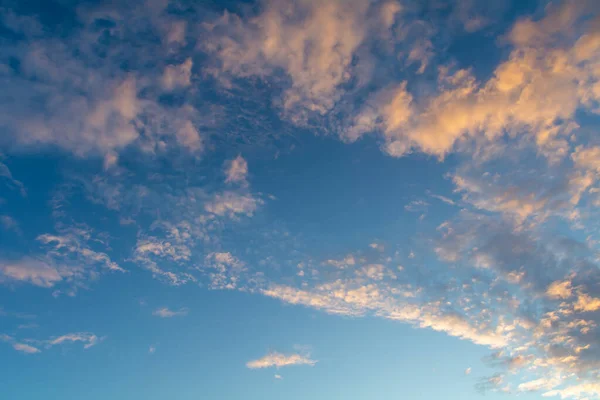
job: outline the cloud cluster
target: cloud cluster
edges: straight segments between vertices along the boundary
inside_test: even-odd
[[[12,152],[56,148],[82,159],[97,158],[103,162],[93,176],[78,175],[52,201],[55,232],[34,235],[43,255],[0,260],[0,283],[24,282],[49,289],[62,284],[82,288],[103,271],[124,272],[123,263],[112,256],[106,237],[71,218],[68,197],[79,195],[131,229],[133,246],[126,258],[173,286],[196,282],[213,289],[243,290],[336,315],[381,317],[440,332],[493,349],[488,363],[501,371],[482,380],[477,387],[514,393],[540,391],[546,396],[580,399],[599,397],[600,343],[598,339],[600,303],[597,208],[600,203],[600,144],[585,123],[600,112],[600,37],[598,7],[593,0],[552,2],[534,17],[519,18],[496,42],[505,57],[487,73],[441,54],[448,45],[439,38],[458,22],[470,34],[491,27],[498,8],[470,0],[441,8],[450,21],[437,25],[422,19],[411,1],[322,1],[269,1],[217,15],[191,6],[184,11],[151,0],[143,6],[109,8],[81,7],[73,35],[45,36],[38,20],[0,10],[3,25],[24,40],[6,44],[0,52],[0,126],[7,132],[0,145]],[[369,248],[320,257],[294,242],[298,237],[276,226],[267,234],[250,223],[268,202],[250,186],[249,152],[229,149],[240,143],[263,143],[297,127],[318,127],[316,134],[332,132],[348,143],[374,134],[387,155],[400,157],[416,151],[443,160],[453,155],[447,179],[453,193],[431,194],[409,202],[403,211],[422,214],[436,208],[426,200],[437,199],[455,211],[423,239],[424,266],[417,263],[413,251],[387,241],[364,240]],[[42,341],[2,338],[20,352],[36,353],[47,347],[78,341],[90,348],[101,339],[81,332]],[[251,369],[316,364],[308,355],[272,353],[246,364]],[[198,155],[225,148],[236,156],[203,170]],[[0,182],[24,196],[28,193],[5,163],[0,162]],[[188,310],[164,308],[155,309],[153,315],[164,318],[187,315]],[[14,230],[15,220],[3,211],[1,223]],[[111,20],[110,28],[98,28],[97,19]],[[244,243],[243,249],[230,249],[232,243]]]

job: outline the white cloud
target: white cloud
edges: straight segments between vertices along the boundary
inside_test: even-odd
[[[182,308],[178,310],[170,310],[170,309],[166,307],[162,307],[157,309],[153,311],[153,315],[156,316],[163,318],[169,318],[188,315],[189,309],[187,308]]]
[[[220,60],[219,74],[229,74],[239,77],[259,76],[264,77],[280,69],[284,71],[291,81],[283,96],[282,103],[284,110],[293,114],[293,119],[302,120],[306,118],[305,112],[323,114],[331,109],[340,95],[340,86],[351,78],[350,72],[353,55],[363,41],[366,32],[365,17],[369,3],[361,0],[320,2],[307,0],[299,2],[279,1],[267,2],[261,14],[247,21],[226,12],[221,19],[211,26],[213,32],[226,32],[225,36],[216,34],[204,46]]]
[[[343,136],[352,141],[369,132],[380,131],[385,139],[385,149],[391,155],[402,156],[414,149],[442,157],[452,151],[461,140],[475,139],[483,143],[493,142],[508,132],[513,136],[521,136],[534,143],[540,152],[554,161],[564,158],[569,148],[567,139],[573,128],[576,109],[582,107],[592,109],[600,98],[600,68],[600,60],[595,56],[600,45],[594,38],[598,35],[592,23],[579,25],[586,33],[574,43],[568,32],[574,23],[591,11],[591,2],[565,2],[561,6],[548,8],[549,13],[538,22],[527,19],[517,22],[508,36],[514,47],[509,59],[498,65],[492,78],[480,84],[469,69],[452,71],[440,66],[438,94],[416,100],[406,89],[406,84],[390,85],[373,94],[355,117]]]
[[[41,351],[39,349],[30,345],[22,343],[15,343],[14,345],[13,343],[13,348],[18,351],[23,352],[29,354],[33,354],[38,353]]]
[[[239,154],[235,159],[231,160],[227,163],[226,174],[226,178],[225,182],[230,183],[247,184],[246,180],[248,172],[248,165],[246,160]]]
[[[17,281],[30,283],[34,285],[48,288],[53,286],[64,279],[61,273],[54,267],[42,261],[29,258],[25,258],[17,261],[0,261],[0,281]]]
[[[561,389],[557,389],[553,390],[543,393],[543,397],[553,397],[558,396],[562,399],[568,399],[570,398],[583,400],[588,399],[592,399],[595,397],[600,396],[600,384],[594,383],[583,383],[581,384],[572,385]]]
[[[86,242],[90,241],[91,235],[87,230],[74,228],[66,230],[63,235],[42,234],[36,238],[40,243],[55,247],[49,254],[63,260],[67,255],[73,255],[77,257],[82,264],[90,265],[99,264],[105,268],[112,271],[125,272],[117,263],[111,260],[109,256],[105,253],[92,250]]]
[[[360,316],[370,313],[388,319],[407,322],[422,328],[428,328],[493,348],[505,347],[511,338],[502,332],[493,330],[486,326],[454,312],[446,312],[436,303],[413,304],[405,301],[406,296],[399,297],[395,295],[398,291],[392,288],[386,282],[365,284],[358,281],[348,281],[338,280],[305,290],[283,285],[272,285],[268,288],[261,291],[266,296],[276,298],[288,303],[302,305],[322,310],[332,314]]]
[[[272,352],[259,359],[249,361],[246,365],[248,368],[253,369],[269,368],[273,367],[278,368],[296,365],[306,365],[313,366],[318,362],[311,359],[307,356],[298,354],[284,354],[276,352]]]
[[[216,194],[212,200],[206,203],[204,207],[207,212],[220,216],[227,216],[231,218],[236,218],[238,214],[249,216],[252,216],[257,209],[263,202],[263,201],[254,197],[250,194],[242,194],[230,191],[226,191],[220,194]]]
[[[228,252],[214,252],[209,254],[205,257],[205,261],[210,282],[210,288],[215,289],[236,289],[242,280],[242,273],[246,271],[245,264]]]
[[[53,346],[63,344],[69,342],[82,342],[84,346],[84,350],[90,348],[96,345],[102,339],[91,333],[82,332],[80,333],[72,333],[61,336],[47,341],[48,346]]]

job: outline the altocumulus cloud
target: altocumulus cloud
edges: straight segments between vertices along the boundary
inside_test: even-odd
[[[38,290],[74,296],[98,279],[120,279],[128,262],[173,287],[196,284],[210,289],[237,290],[330,314],[355,317],[374,316],[440,332],[490,349],[489,364],[500,371],[482,379],[477,388],[514,393],[535,391],[569,400],[600,397],[599,311],[600,307],[598,216],[600,201],[600,148],[591,119],[597,118],[600,102],[600,40],[598,4],[593,0],[543,2],[535,16],[524,16],[508,25],[496,23],[497,9],[476,6],[493,2],[461,1],[424,16],[423,1],[261,1],[248,13],[243,7],[218,13],[197,3],[151,1],[141,4],[115,0],[110,6],[81,5],[72,31],[53,36],[36,15],[19,15],[8,7],[0,10],[3,27],[20,40],[7,41],[0,51],[0,127],[0,176],[3,231],[15,233],[15,225],[29,239],[22,256],[0,254],[0,282],[13,288],[29,284]],[[446,167],[447,193],[434,188],[391,211],[434,215],[431,199],[452,210],[432,222],[418,220],[420,244],[368,237],[336,254],[316,248],[302,229],[269,219],[271,198],[254,180],[263,168],[252,159],[272,149],[276,159],[294,147],[285,140],[312,133],[359,145],[374,139],[385,157],[430,156]],[[50,223],[35,232],[26,232],[18,211],[29,192],[10,159],[57,152],[71,163],[47,200]],[[486,72],[447,53],[449,38],[465,33],[495,38],[501,58]],[[5,336],[0,339],[19,351],[31,354],[74,343],[89,349],[102,339],[82,331],[45,339]],[[245,364],[252,369],[317,364],[308,354],[274,352]],[[162,307],[151,313],[161,319],[187,315],[188,310]],[[107,233],[110,221],[124,225]],[[128,245],[124,255],[114,248]],[[109,20],[111,28],[97,30]]]

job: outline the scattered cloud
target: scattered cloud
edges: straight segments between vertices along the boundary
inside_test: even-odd
[[[104,339],[87,332],[80,332],[78,333],[71,333],[49,339],[42,340],[27,338],[19,339],[6,335],[0,335],[0,340],[11,344],[14,349],[20,352],[31,354],[41,353],[43,348],[49,349],[55,346],[76,342],[81,342],[84,349],[88,349],[94,346]]]
[[[72,32],[54,36],[39,18],[0,9],[3,26],[19,41],[8,40],[0,52],[0,125],[5,132],[0,147],[16,158],[50,151],[78,172],[64,175],[50,204],[54,228],[21,233],[38,247],[25,256],[2,254],[0,282],[11,287],[26,284],[73,293],[106,272],[125,272],[124,263],[136,264],[173,287],[192,282],[211,289],[239,290],[337,315],[379,317],[433,330],[492,349],[489,366],[501,370],[476,385],[481,391],[540,392],[545,396],[581,400],[598,396],[600,283],[597,221],[600,202],[600,147],[594,133],[600,101],[600,40],[597,5],[592,0],[554,2],[538,9],[534,16],[520,16],[502,35],[507,6],[472,0],[418,7],[412,2],[349,0],[328,1],[262,1],[254,7],[205,12],[203,5],[189,4],[184,12],[170,2],[147,2],[140,6],[114,2],[102,9],[91,5],[78,8]],[[282,209],[264,210],[271,195],[250,190],[247,156],[275,152],[280,163],[288,140],[300,144],[308,133],[369,145],[366,136],[373,136],[384,153],[420,167],[426,155],[439,161],[422,176],[431,182],[428,172],[442,170],[447,180],[421,194],[414,185],[385,212],[405,212],[407,236],[415,213],[428,216],[409,239],[386,234],[382,226],[367,226],[369,235],[343,247],[344,234],[334,238],[314,234],[309,223],[289,223]],[[42,340],[1,335],[1,339],[18,351],[31,354],[71,343],[92,347],[102,339],[85,331]],[[448,54],[455,32],[469,38],[479,35],[500,58],[485,68],[460,52]],[[0,154],[0,185],[10,188],[0,205],[12,208],[16,191],[25,199],[27,174],[12,174],[13,160]],[[247,363],[249,369],[317,364],[306,352],[285,354],[274,352]],[[5,232],[25,231],[27,215],[3,211],[0,220]],[[163,318],[187,315],[188,309],[154,309],[153,315]],[[227,162],[206,160],[212,154],[240,154]],[[98,14],[112,25],[100,34]],[[334,168],[319,173],[337,184]],[[106,234],[89,227],[120,225]],[[275,181],[285,162],[270,170]],[[316,184],[314,205],[321,203]],[[362,249],[349,248],[361,239]]]

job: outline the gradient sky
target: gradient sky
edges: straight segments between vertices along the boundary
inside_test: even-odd
[[[403,0],[139,1],[5,0],[0,7],[0,399],[122,400],[197,399],[449,399],[600,399],[600,135],[600,3],[596,0]]]

